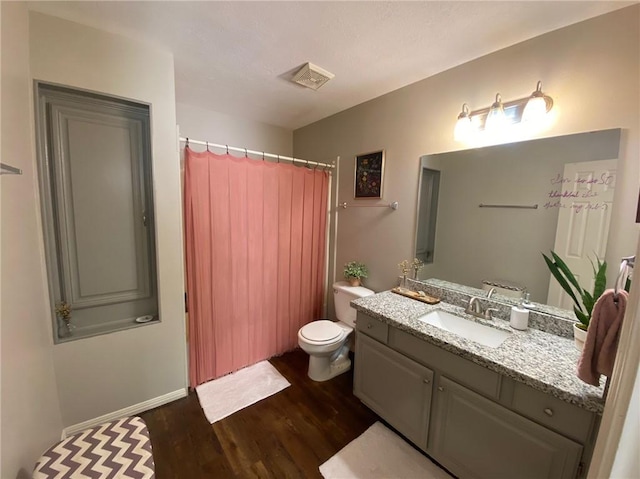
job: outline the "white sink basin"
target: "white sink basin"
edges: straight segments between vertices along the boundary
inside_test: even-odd
[[[441,310],[436,310],[417,319],[446,331],[453,333],[464,338],[492,348],[498,348],[508,337],[512,333],[480,324]]]

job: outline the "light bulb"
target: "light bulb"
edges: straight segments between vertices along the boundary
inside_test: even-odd
[[[485,123],[485,131],[494,133],[500,131],[506,124],[506,118],[500,94],[498,93],[496,96],[496,101],[492,105],[487,116]]]
[[[462,108],[462,111],[459,115],[455,126],[454,133],[454,140],[460,142],[468,141],[471,136],[472,132],[472,123],[469,114],[469,109],[467,104],[465,103]]]
[[[541,90],[541,82],[538,81],[536,91],[533,92],[524,109],[521,120],[522,123],[540,123],[545,117],[547,113],[547,101]]]

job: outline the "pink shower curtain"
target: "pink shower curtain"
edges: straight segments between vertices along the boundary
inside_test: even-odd
[[[321,316],[324,293],[325,242],[328,184],[328,173],[302,167],[204,152],[195,152],[186,147],[185,152],[185,217],[189,338],[190,382],[192,387],[297,347],[297,330],[303,325]]]

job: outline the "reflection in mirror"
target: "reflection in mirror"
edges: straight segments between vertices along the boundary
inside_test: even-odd
[[[421,156],[421,193],[428,170],[440,170],[440,176],[433,264],[423,270],[422,277],[433,277],[481,289],[484,279],[522,287],[530,293],[532,301],[568,308],[570,304],[556,289],[541,254],[554,250],[562,257],[583,264],[579,280],[584,287],[592,288],[589,258],[597,257],[604,259],[615,184],[615,161],[618,157],[621,129],[612,129],[432,155]],[[423,208],[423,201],[419,194],[416,251],[417,258],[424,248],[419,239],[420,232],[427,229],[431,213]]]
[[[419,259],[426,264],[433,263],[434,252],[439,188],[440,172],[429,168],[422,168],[421,173],[418,211],[422,213],[422,220],[419,219],[416,237],[416,252],[415,257]]]

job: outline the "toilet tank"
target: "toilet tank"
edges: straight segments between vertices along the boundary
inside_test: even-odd
[[[350,306],[350,302],[355,299],[365,297],[374,294],[374,291],[361,286],[354,287],[350,286],[348,282],[344,281],[340,281],[333,284],[335,310],[337,319],[342,322],[355,329],[356,310]]]

